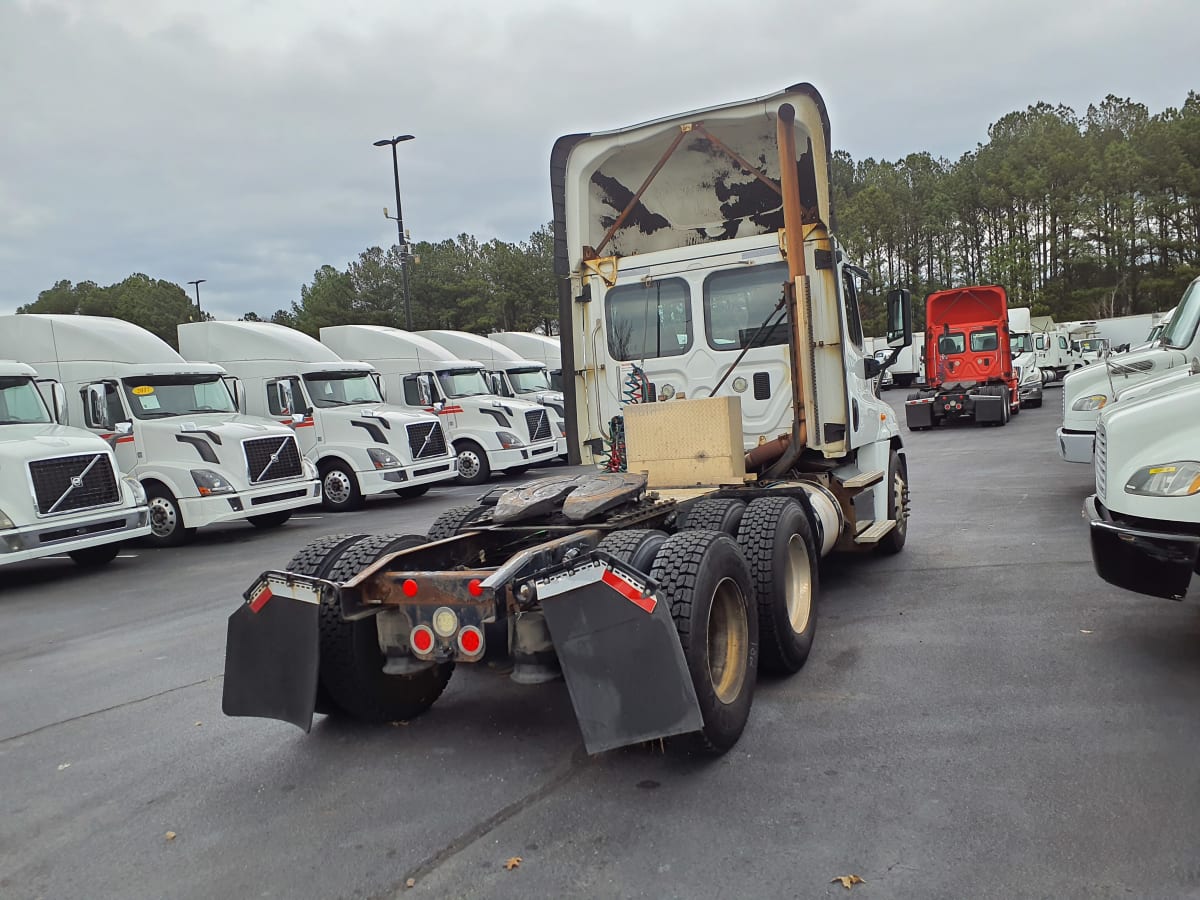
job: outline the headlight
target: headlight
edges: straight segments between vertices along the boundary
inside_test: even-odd
[[[1100,394],[1094,394],[1079,399],[1074,402],[1072,406],[1072,411],[1087,411],[1098,410],[1104,407],[1109,399],[1106,395]]]
[[[495,434],[503,449],[509,449],[520,448],[524,446],[523,441],[513,433],[506,431],[499,431]]]
[[[1025,382],[1041,382],[1041,371],[1035,366],[1030,366],[1024,371],[1023,380]]]
[[[190,471],[194,482],[201,496],[206,496],[231,493],[235,490],[234,486],[228,482],[225,478],[212,470],[202,469]]]
[[[7,514],[0,510],[0,530],[6,530],[14,528],[15,524]]]
[[[135,478],[131,476],[122,476],[124,482],[129,486],[136,504],[141,505],[147,503],[147,495],[141,483]]]
[[[401,462],[394,454],[387,450],[382,448],[368,448],[368,455],[376,470],[394,468],[401,466]]]
[[[1127,493],[1149,496],[1189,496],[1200,492],[1200,461],[1177,461],[1140,468],[1124,486]]]

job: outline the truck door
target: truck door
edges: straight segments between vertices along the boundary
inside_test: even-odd
[[[81,389],[84,411],[84,421],[87,428],[95,432],[111,443],[121,472],[133,474],[143,454],[138,450],[133,417],[126,408],[117,382],[105,381],[86,385]]]
[[[857,447],[877,439],[880,424],[878,404],[871,381],[865,377],[866,344],[862,327],[856,270],[849,266],[840,266],[840,286],[842,297],[841,311],[843,319],[843,354],[845,366],[846,403],[848,412],[849,446]]]
[[[308,401],[300,378],[294,376],[266,380],[264,385],[267,395],[267,408],[270,416],[285,424],[293,425],[300,450],[309,458],[315,461],[318,457],[318,444],[320,440],[320,434],[312,406]]]

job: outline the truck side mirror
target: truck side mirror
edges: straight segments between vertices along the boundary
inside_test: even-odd
[[[109,429],[113,426],[109,418],[105,385],[101,383],[93,383],[85,387],[85,399],[89,422],[92,427]]]
[[[912,345],[911,300],[911,293],[906,289],[895,289],[887,293],[886,300],[887,324],[887,343],[890,348],[902,348]]]
[[[879,376],[883,369],[883,364],[877,359],[873,357],[866,357],[863,359],[864,371],[863,379],[871,380]]]

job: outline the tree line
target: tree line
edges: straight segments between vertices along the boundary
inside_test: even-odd
[[[873,286],[865,293],[863,319],[868,334],[883,333],[883,296],[891,287],[908,287],[918,299],[933,291],[966,284],[995,283],[1006,287],[1010,303],[1059,320],[1109,317],[1169,309],[1200,270],[1200,94],[1191,90],[1182,106],[1151,114],[1145,105],[1111,95],[1079,115],[1068,107],[1039,103],[1005,116],[989,127],[987,141],[953,161],[921,151],[894,161],[854,158],[836,150],[831,163],[836,232],[850,255],[872,274]],[[481,332],[500,330],[558,331],[551,227],[543,225],[522,242],[484,241],[470,235],[409,245],[409,306],[415,329],[442,328]],[[369,247],[343,269],[321,265],[290,306],[271,313],[246,312],[246,320],[269,319],[315,335],[322,325],[375,324],[405,327],[400,248]],[[135,275],[109,287],[61,281],[18,311],[113,315],[133,321],[175,344],[174,326],[198,315],[182,286]],[[924,312],[917,302],[918,329]]]

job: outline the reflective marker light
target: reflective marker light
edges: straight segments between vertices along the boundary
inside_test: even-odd
[[[745,378],[740,375],[733,380],[732,385],[733,390],[738,393],[744,392],[747,388],[748,384]]]
[[[408,597],[415,597],[418,592],[418,585],[413,579],[406,579],[402,585],[402,592]]]
[[[466,656],[475,656],[481,652],[483,645],[483,636],[481,631],[474,626],[466,626],[459,632],[458,639],[459,650]]]
[[[453,635],[458,628],[458,619],[454,611],[447,607],[440,607],[434,612],[432,622],[434,631],[439,637],[447,638]]]
[[[410,634],[409,645],[416,652],[422,654],[428,653],[432,650],[434,642],[434,637],[432,632],[428,626],[424,625],[419,625]]]
[[[471,595],[477,597],[483,595],[483,589],[481,579],[472,579],[468,584],[468,590]]]

